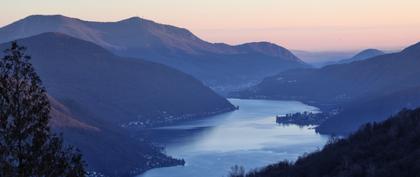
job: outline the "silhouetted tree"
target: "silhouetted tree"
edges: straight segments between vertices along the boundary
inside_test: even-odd
[[[75,151],[72,147],[63,147],[62,137],[52,133],[48,127],[50,108],[48,97],[39,77],[30,62],[30,56],[25,55],[25,48],[20,46],[16,42],[12,42],[11,47],[4,51],[5,55],[0,62],[0,177],[80,177],[85,176],[84,163],[79,152]]]
[[[245,171],[244,167],[236,165],[232,167],[231,167],[230,171],[228,175],[228,177],[245,177]]]

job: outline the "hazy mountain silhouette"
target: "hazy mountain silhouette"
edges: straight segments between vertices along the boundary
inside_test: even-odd
[[[319,68],[323,67],[327,65],[335,64],[339,61],[343,59],[347,59],[353,57],[355,53],[350,51],[312,51],[296,50],[292,50],[293,55],[294,54],[302,60],[307,63],[317,68]]]
[[[381,55],[382,55],[386,54],[382,51],[375,49],[367,49],[360,52],[351,58],[342,60],[337,63],[343,64],[344,63],[349,63],[353,62],[367,59]]]
[[[203,81],[207,84],[221,91],[228,89],[232,89],[257,82],[264,77],[292,68],[306,67],[306,65],[289,51],[282,47],[266,42],[252,43],[235,46],[219,43],[213,44],[200,39],[188,30],[168,25],[159,24],[152,21],[135,17],[115,22],[93,22],[80,20],[59,15],[46,16],[38,15],[34,15],[15,22],[0,29],[0,42],[5,42],[20,38],[27,37],[46,32],[58,32],[62,33],[97,44],[119,55],[138,58],[139,57],[171,66],[193,75]]]
[[[226,99],[220,96],[191,76],[166,66],[138,59],[129,59],[118,57],[95,44],[58,33],[45,33],[20,40],[17,43],[28,47],[27,53],[32,56],[32,62],[37,72],[40,76],[49,94],[57,101],[53,101],[53,115],[58,116],[54,118],[52,124],[64,132],[65,140],[78,146],[82,151],[89,163],[89,167],[92,167],[99,171],[118,176],[131,172],[139,173],[151,168],[176,164],[178,162],[171,159],[162,154],[159,149],[147,143],[139,143],[134,141],[125,133],[127,129],[193,119],[233,110],[234,108]],[[1,44],[0,49],[4,49],[11,44]]]
[[[389,116],[404,107],[413,108],[420,105],[420,102],[416,101],[419,90],[417,89],[420,85],[420,69],[420,42],[405,49],[399,53],[387,54],[360,61],[347,64],[340,64],[327,66],[319,69],[302,69],[284,72],[278,75],[265,79],[261,84],[233,95],[241,97],[248,98],[291,99],[304,101],[308,103],[323,107],[327,105],[336,105],[344,108],[343,112],[321,125],[318,130],[325,133],[347,133],[354,130],[363,123]]]

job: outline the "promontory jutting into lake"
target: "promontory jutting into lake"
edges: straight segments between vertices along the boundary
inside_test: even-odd
[[[174,157],[185,159],[185,166],[179,166],[153,169],[138,177],[167,177],[169,173],[171,177],[184,177],[188,176],[213,177],[222,177],[227,175],[231,167],[238,165],[244,166],[248,170],[261,167],[283,160],[294,160],[301,155],[322,148],[328,138],[329,137],[317,134],[312,126],[282,125],[276,123],[276,116],[305,111],[312,112],[319,112],[317,108],[294,101],[243,100],[239,99],[229,99],[229,101],[235,105],[239,106],[239,110],[232,112],[207,118],[203,120],[186,122],[175,126],[160,127],[155,129],[160,135],[164,134],[171,135],[171,139],[167,139],[163,143],[166,147],[166,153]],[[186,136],[185,132],[192,132]],[[210,171],[212,173],[202,173]]]

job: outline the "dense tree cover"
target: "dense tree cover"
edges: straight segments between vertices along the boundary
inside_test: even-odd
[[[5,55],[0,61],[0,176],[5,177],[79,177],[85,176],[84,163],[80,154],[71,147],[63,147],[62,138],[52,133],[48,127],[50,108],[49,101],[40,79],[29,61],[30,57],[25,54],[25,48],[20,46],[14,41],[10,48],[5,50]]]
[[[325,121],[326,120],[338,113],[339,109],[337,109],[326,112],[315,113],[311,112],[302,112],[286,114],[285,116],[277,116],[276,118],[276,122],[280,124],[293,124],[301,126],[314,125],[319,125]]]
[[[239,170],[233,172],[230,176],[233,177],[331,177],[420,177],[420,108],[413,110],[403,110],[397,115],[381,123],[364,124],[357,132],[344,139],[333,139],[321,150],[301,157],[294,163],[284,161],[244,175],[237,175]]]

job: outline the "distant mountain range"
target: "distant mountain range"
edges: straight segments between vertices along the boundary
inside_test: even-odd
[[[320,68],[329,65],[338,64],[351,63],[351,62],[363,60],[374,57],[376,56],[385,54],[386,53],[377,49],[366,49],[358,53],[354,54],[354,52],[346,51],[334,51],[316,52],[312,52],[297,50],[293,50],[292,52],[307,63],[311,65],[316,68]]]
[[[77,38],[92,42],[107,49],[120,56],[141,58],[171,66],[190,74],[196,77],[217,90],[221,92],[229,91],[244,87],[258,82],[263,78],[288,69],[307,67],[307,65],[285,48],[266,42],[249,43],[241,45],[233,46],[221,43],[209,43],[199,38],[189,31],[185,29],[167,25],[159,24],[152,21],[135,17],[115,22],[93,22],[57,15],[48,16],[38,15],[34,15],[15,22],[0,29],[0,42],[4,42],[48,32],[59,32]]]
[[[324,66],[334,64],[341,60],[350,58],[354,56],[355,55],[355,51],[312,51],[296,50],[292,50],[293,55],[294,54],[302,60],[307,63],[313,66],[313,67],[320,68]]]
[[[64,132],[65,140],[80,148],[88,161],[90,167],[111,176],[120,176],[130,173],[140,173],[151,168],[179,164],[179,162],[162,154],[159,149],[146,142],[139,143],[128,136],[127,130],[171,123],[204,117],[234,110],[234,106],[213,91],[191,76],[163,65],[139,59],[129,59],[120,57],[93,43],[75,38],[61,33],[42,33],[42,34],[18,40],[19,44],[28,47],[27,53],[33,57],[31,61],[42,80],[52,101],[53,107],[53,126]],[[0,45],[1,51],[9,46],[9,42]]]
[[[411,108],[420,106],[417,95],[418,95],[420,83],[420,54],[420,42],[405,49],[401,52],[397,53],[381,55],[364,60],[345,64],[339,64],[327,66],[319,69],[300,69],[284,72],[275,76],[267,78],[260,84],[245,91],[233,94],[239,97],[246,98],[285,99],[299,100],[325,108],[332,105],[339,107],[343,107],[343,111],[335,117],[328,120],[318,127],[318,131],[325,133],[348,133],[353,131],[363,123],[371,121],[378,121],[397,112],[404,107]]]
[[[384,55],[385,53],[385,52],[375,49],[367,49],[360,52],[351,58],[338,61],[339,64],[349,63],[357,61],[359,61],[367,59],[381,55]]]

